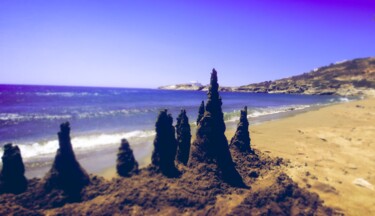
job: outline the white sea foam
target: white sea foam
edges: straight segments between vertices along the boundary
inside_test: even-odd
[[[0,120],[7,121],[11,120],[12,121],[21,121],[36,120],[47,119],[51,120],[60,119],[68,119],[72,117],[73,116],[65,114],[61,115],[57,115],[41,114],[26,114],[8,113],[0,113]]]
[[[21,120],[25,118],[23,116],[16,113],[0,113],[0,120],[6,121],[9,120]]]
[[[144,112],[143,113],[155,111],[156,110],[150,109],[122,109],[120,110],[101,111],[97,112],[89,112],[77,113],[76,116],[81,119],[86,118],[104,117],[107,116],[126,115],[130,115]]]
[[[120,141],[124,138],[129,139],[130,143],[132,139],[151,137],[155,135],[155,131],[143,131],[138,130],[134,131],[122,133],[108,134],[97,134],[78,136],[72,138],[71,140],[74,150],[88,150],[93,149],[104,146],[111,145],[119,145]],[[25,143],[23,144],[13,143],[19,146],[23,158],[27,160],[32,158],[39,157],[47,157],[55,154],[58,147],[58,139],[53,140],[31,143]],[[3,155],[3,150],[1,148],[0,155]]]
[[[353,100],[354,99],[350,99],[346,97],[341,97],[337,98],[334,98],[330,99],[330,102],[335,103],[336,102],[340,102],[338,103],[343,102],[349,102]]]
[[[260,109],[252,111],[249,112],[248,117],[258,117],[262,116],[275,114],[287,112],[298,110],[302,110],[311,107],[310,105],[294,105],[290,106],[274,107],[263,108],[265,109]]]
[[[151,112],[156,110],[150,109],[122,109],[120,110],[101,111],[73,113],[67,114],[52,114],[30,113],[25,114],[11,113],[0,113],[0,120],[7,121],[20,121],[41,120],[53,120],[79,118],[79,119],[92,118],[111,116],[122,115],[130,115],[139,113],[144,112]]]
[[[92,92],[36,92],[35,95],[42,96],[60,96],[64,97],[85,96],[97,96],[100,94],[96,92],[90,93]]]
[[[311,107],[311,105],[289,105],[291,106],[271,107],[261,108],[251,109],[251,107],[248,111],[248,118],[254,118],[262,116],[270,115],[275,114],[287,112],[298,110],[302,110]],[[240,111],[238,110],[234,110],[236,111],[224,113],[224,118],[226,122],[232,122],[239,121],[240,117]]]
[[[231,122],[238,121],[240,118],[240,110],[235,110],[231,112],[224,112],[224,121],[227,122]]]
[[[349,99],[344,97],[340,97],[338,100],[341,102],[348,102],[351,100]]]

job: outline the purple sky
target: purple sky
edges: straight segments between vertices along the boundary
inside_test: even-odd
[[[207,1],[197,0],[185,1],[171,0],[145,1],[141,0],[131,1],[62,0],[58,1],[44,0],[0,0],[0,83],[99,86],[134,87],[156,87],[162,85],[188,82],[195,80],[207,84],[211,70],[214,66],[219,72],[219,81],[222,86],[235,86],[290,76],[309,71],[316,67],[347,59],[375,56],[375,0],[250,0],[246,1],[214,0]]]

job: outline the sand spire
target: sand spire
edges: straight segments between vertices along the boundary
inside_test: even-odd
[[[45,183],[44,185],[47,190],[54,189],[60,189],[64,190],[67,194],[74,195],[79,194],[82,188],[90,183],[89,177],[85,170],[81,167],[75,156],[70,139],[70,130],[69,121],[60,125],[60,132],[58,132],[59,145],[59,149],[57,151],[54,162],[51,169],[46,175],[44,179]]]
[[[123,177],[129,177],[134,174],[138,173],[138,164],[134,157],[132,149],[130,147],[129,143],[126,139],[122,139],[121,142],[118,153],[117,154],[117,163],[116,167],[118,175],[122,176]]]
[[[238,124],[237,129],[235,134],[231,140],[231,146],[232,146],[238,149],[239,151],[244,152],[253,152],[251,148],[250,142],[251,142],[249,131],[248,126],[249,128],[249,123],[247,117],[247,109],[246,105],[242,111],[241,109],[241,114],[239,123]]]
[[[199,109],[197,120],[196,124],[197,126],[204,115],[205,110],[205,106],[204,101],[202,101],[200,106]]]
[[[171,115],[167,113],[167,110],[164,110],[159,113],[155,126],[156,133],[154,141],[154,149],[152,155],[152,164],[165,175],[168,177],[176,177],[179,173],[175,166],[175,160],[177,149],[177,142],[175,138],[175,129],[173,125],[173,119]]]
[[[191,136],[191,132],[190,127],[189,120],[186,114],[186,110],[182,110],[177,118],[176,130],[177,136],[178,149],[177,156],[177,160],[185,165],[187,165],[187,164],[189,157],[190,150]]]
[[[24,175],[25,170],[20,150],[17,146],[13,146],[11,143],[4,145],[4,152],[2,158],[3,167],[0,173],[0,193],[11,193],[18,194],[24,192],[27,188],[27,180]]]
[[[206,110],[202,119],[201,119],[197,129],[196,139],[193,143],[190,158],[190,165],[194,166],[194,163],[209,163],[216,162],[220,171],[222,179],[233,186],[245,186],[240,175],[235,168],[229,149],[227,139],[224,133],[226,129],[222,109],[222,102],[218,90],[219,86],[218,84],[217,73],[215,69],[213,69],[211,75],[211,79],[208,94],[207,92],[208,98],[206,105]]]

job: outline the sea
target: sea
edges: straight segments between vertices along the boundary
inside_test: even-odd
[[[0,155],[4,154],[2,147],[7,143],[19,145],[26,168],[26,176],[30,178],[35,177],[43,177],[52,164],[58,146],[57,133],[62,122],[70,122],[71,128],[71,141],[76,154],[82,166],[90,173],[99,173],[115,165],[116,155],[121,139],[125,138],[129,141],[137,160],[142,167],[149,164],[153,145],[155,122],[160,110],[167,109],[175,119],[181,109],[185,108],[194,134],[199,105],[202,100],[206,101],[207,97],[206,91],[178,91],[151,89],[87,87],[13,85],[0,85]],[[234,130],[239,119],[240,109],[247,105],[250,125],[259,124],[265,121],[270,121],[336,103],[345,102],[352,99],[335,96],[320,96],[277,94],[225,92],[220,92],[223,103],[222,107],[227,129]]]

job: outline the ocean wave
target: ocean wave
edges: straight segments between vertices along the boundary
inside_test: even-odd
[[[231,112],[224,112],[224,121],[226,122],[230,122],[239,121],[240,117],[240,110],[235,110]]]
[[[28,95],[45,96],[47,97],[52,96],[69,97],[75,97],[92,96],[97,96],[101,95],[97,92],[52,92],[52,91],[50,92],[46,91],[48,92],[16,92],[11,94],[20,95]]]
[[[349,98],[341,97],[337,99],[339,100],[337,101],[342,102],[350,102],[351,100]]]
[[[40,114],[26,114],[8,113],[0,113],[0,120],[5,121],[20,121],[39,120],[46,119],[51,120],[64,119],[68,119],[72,118],[72,116],[67,114],[62,115],[58,115]]]
[[[81,119],[88,118],[92,118],[109,116],[126,115],[131,115],[140,113],[144,113],[156,111],[153,109],[122,109],[120,110],[101,111],[95,112],[89,112],[75,113],[74,115]]]
[[[76,118],[79,119],[86,119],[104,117],[110,116],[127,115],[132,115],[142,113],[154,112],[157,109],[123,109],[119,110],[100,111],[86,112],[69,112],[61,114],[53,114],[31,113],[24,114],[14,113],[0,113],[0,121],[16,121],[20,122],[22,121],[41,120],[67,120]]]
[[[16,113],[0,113],[0,120],[6,121],[11,120],[21,120],[25,118],[23,116]]]
[[[336,103],[349,102],[355,100],[355,98],[341,97],[336,97],[338,98],[333,98],[328,101],[331,103]]]
[[[90,93],[92,92],[36,92],[35,95],[42,96],[55,96],[70,97],[74,97],[79,96],[77,97],[88,96],[97,96],[100,94],[96,92]]]
[[[121,139],[125,138],[128,139],[131,144],[132,139],[133,140],[141,138],[147,138],[151,137],[155,135],[155,131],[143,131],[138,130],[129,132],[110,134],[98,134],[86,135],[74,137],[71,140],[74,150],[90,150],[100,147],[111,145],[120,145]],[[53,156],[56,152],[58,148],[58,140],[57,139],[53,140],[31,143],[17,144],[21,150],[22,156],[26,160],[31,158],[40,157],[44,157]],[[3,149],[0,149],[0,155],[4,154],[3,153]]]
[[[290,106],[270,107],[261,108],[257,108],[253,109],[251,107],[248,111],[248,118],[254,118],[269,115],[287,112],[299,110],[302,110],[311,107],[311,105],[290,105]],[[227,122],[232,122],[239,121],[240,117],[240,110],[234,110],[236,111],[228,112],[224,113],[224,120]]]
[[[289,106],[275,107],[277,108],[270,107],[262,109],[250,111],[250,114],[248,114],[248,118],[251,117],[258,117],[262,116],[275,114],[287,112],[293,111],[306,109],[311,107],[311,105],[292,105],[294,106]]]

